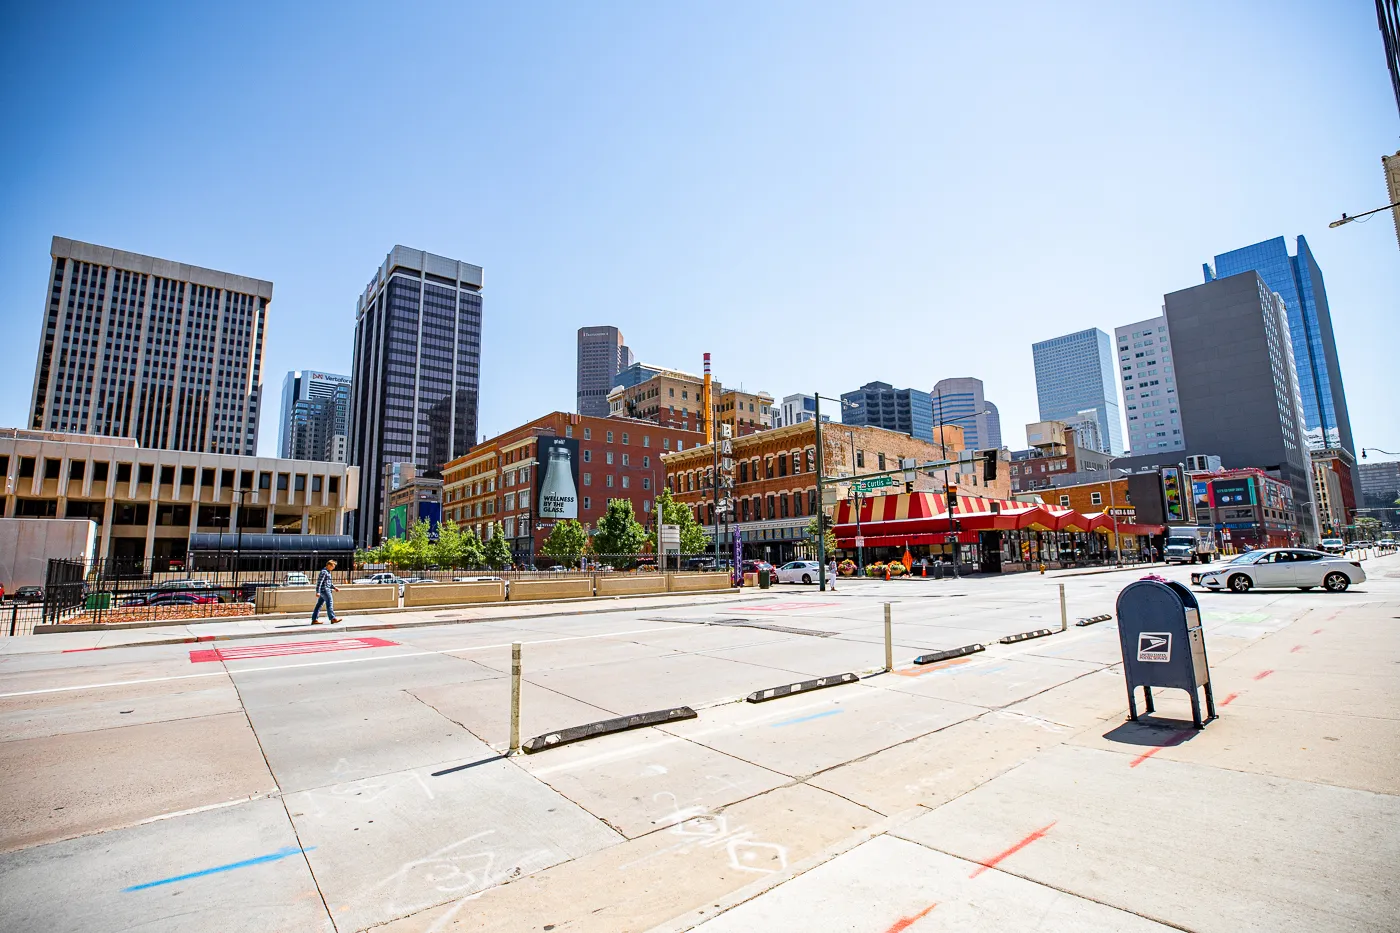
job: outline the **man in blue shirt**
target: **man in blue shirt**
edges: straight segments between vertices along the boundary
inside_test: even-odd
[[[326,608],[330,623],[334,624],[339,621],[334,613],[333,600],[333,592],[338,589],[333,582],[331,572],[336,566],[336,562],[330,559],[319,574],[316,586],[317,598],[311,622],[315,624],[322,624],[318,618],[323,603]]]

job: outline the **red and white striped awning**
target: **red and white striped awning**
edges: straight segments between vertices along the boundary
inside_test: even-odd
[[[1113,531],[1113,518],[1102,512],[1085,514],[1069,508],[1039,503],[959,495],[955,512],[962,540],[973,541],[977,532],[999,530],[1063,531],[1084,533]],[[868,546],[943,543],[951,525],[944,494],[923,492],[870,497],[861,501],[859,531]],[[840,547],[854,547],[857,525],[854,505],[848,499],[837,503],[834,530]],[[1120,533],[1150,534],[1161,532],[1160,526],[1129,525],[1119,522]]]

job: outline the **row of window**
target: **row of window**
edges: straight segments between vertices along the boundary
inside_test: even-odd
[[[273,485],[273,473],[243,470],[184,466],[180,468],[180,487],[192,488],[197,484],[204,488],[233,489],[236,474],[241,473],[237,489],[252,491],[256,472],[257,490],[270,490]],[[116,462],[115,483],[130,484],[134,466],[137,484],[152,484],[155,480],[155,464],[146,463]],[[277,491],[306,491],[308,474],[275,473]],[[323,481],[328,481],[327,489],[332,494],[339,494],[339,476],[310,475],[311,492],[318,493],[323,490]],[[38,465],[35,457],[20,456],[17,460],[17,479],[33,479]],[[92,483],[107,483],[112,474],[110,461],[92,461]],[[55,458],[43,458],[43,479],[48,480],[61,480],[62,460]],[[83,481],[86,477],[88,460],[70,460],[68,472],[68,482]],[[159,485],[175,487],[176,465],[160,465]],[[9,475],[10,455],[0,455],[0,475]]]

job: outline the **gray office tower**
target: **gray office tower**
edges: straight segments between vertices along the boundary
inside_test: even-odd
[[[1255,467],[1270,472],[1292,487],[1298,526],[1310,542],[1318,539],[1311,463],[1304,432],[1302,408],[1285,303],[1257,273],[1251,271],[1165,295],[1165,312],[1175,364],[1179,405],[1186,445],[1185,450],[1133,458],[1119,465],[1134,467],[1163,456],[1170,465],[1192,454],[1220,455],[1224,468]]]
[[[134,438],[142,447],[249,456],[256,455],[266,315],[273,287],[270,282],[62,238],[52,238],[50,283],[31,402],[30,429]]]
[[[284,379],[279,424],[279,457],[292,459],[337,462],[347,462],[351,379],[346,376],[322,372],[304,370],[288,372]]]
[[[931,395],[934,427],[942,424],[955,425],[963,429],[966,449],[972,450],[1001,448],[999,413],[994,405],[986,400],[982,380],[970,377],[941,379],[935,386]]]
[[[375,546],[380,540],[379,516],[383,513],[384,465],[411,461],[420,475],[438,476],[446,462],[467,452],[477,440],[483,268],[422,251],[395,245],[357,303],[350,433],[350,462],[361,467],[360,498],[354,519],[357,544]]]
[[[1097,327],[1032,344],[1040,418],[1045,421],[1075,419],[1079,412],[1094,409],[1098,414],[1100,438],[1106,439],[1103,452],[1118,455],[1124,452],[1112,340],[1108,334]]]
[[[841,394],[842,408],[841,419],[843,424],[879,427],[908,434],[916,438],[932,442],[934,431],[933,410],[929,393],[912,389],[894,389],[889,383],[871,382],[857,390]]]
[[[614,378],[634,363],[633,354],[625,344],[621,331],[613,326],[592,326],[579,328],[577,334],[577,413],[603,418],[609,416],[608,394],[614,385]]]

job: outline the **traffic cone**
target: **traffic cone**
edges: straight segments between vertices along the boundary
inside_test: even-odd
[[[885,580],[888,581],[891,579],[890,571],[887,563],[884,569]]]

